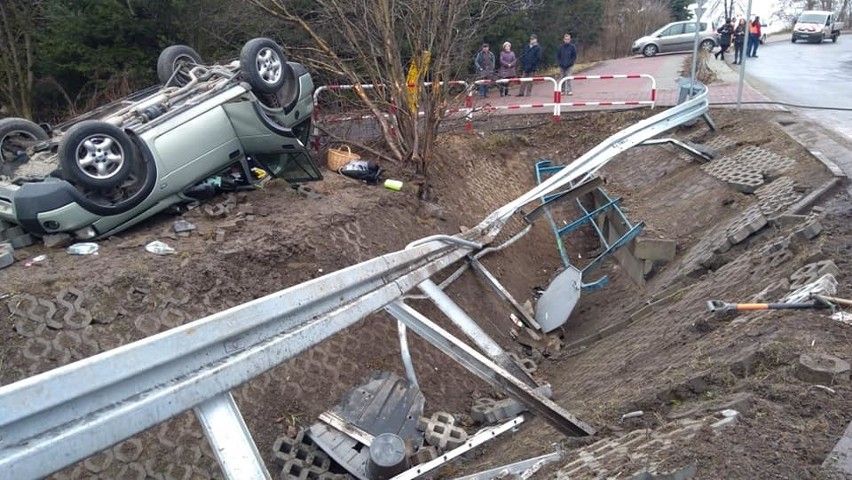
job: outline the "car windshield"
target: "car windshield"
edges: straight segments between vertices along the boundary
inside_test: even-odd
[[[824,23],[826,19],[826,15],[822,14],[816,14],[810,13],[812,14],[803,14],[799,17],[798,22],[801,23],[813,23],[820,24]]]

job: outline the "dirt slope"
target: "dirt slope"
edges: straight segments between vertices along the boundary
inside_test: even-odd
[[[650,147],[625,154],[604,170],[608,192],[622,197],[631,220],[645,220],[647,234],[678,240],[676,261],[659,268],[643,287],[635,285],[612,259],[600,270],[611,277],[612,285],[584,296],[560,340],[567,345],[619,320],[632,319],[628,326],[579,352],[564,350],[545,359],[536,354],[540,376],[552,384],[557,401],[613,438],[633,428],[665,429],[679,418],[699,418],[732,398],[748,397],[739,423],[718,437],[703,431],[674,451],[654,451],[642,460],[614,462],[606,472],[627,474],[650,464],[669,469],[695,463],[702,478],[811,477],[850,419],[849,383],[833,386],[835,395],[812,387],[793,376],[800,352],[825,352],[850,360],[849,327],[812,312],[788,312],[719,319],[706,312],[706,299],[746,300],[815,259],[832,258],[842,272],[848,248],[849,205],[847,197],[830,198],[821,220],[826,231],[812,241],[794,240],[787,259],[768,258],[763,249],[792,231],[767,228],[702,265],[707,240],[758,200],[734,191],[670,148]],[[442,161],[433,168],[429,202],[418,201],[413,181],[398,193],[331,175],[305,193],[274,182],[261,191],[223,197],[182,216],[199,227],[196,235],[179,237],[170,232],[174,217],[162,216],[103,243],[98,256],[74,257],[38,246],[18,252],[19,262],[0,272],[7,316],[0,334],[0,383],[5,384],[150,335],[406,245],[411,240],[437,233],[454,234],[534,185],[533,164],[542,158],[568,162],[613,132],[647,115],[648,111],[567,117],[557,126],[524,117],[486,122],[483,135],[451,134],[440,141]],[[234,392],[259,448],[273,469],[270,451],[274,438],[291,427],[306,426],[375,368],[402,372],[394,325],[385,315],[375,315]],[[56,475],[60,478],[219,478],[221,474],[191,414],[185,414]],[[829,179],[823,168],[780,132],[767,113],[714,113],[729,143],[716,145],[721,157],[753,145],[798,160],[789,175],[802,195]],[[484,262],[521,302],[532,298],[561,264],[549,226],[542,221],[521,241]],[[419,339],[413,339],[413,356],[429,410],[466,414],[475,397],[495,392]],[[469,272],[447,290],[504,347],[522,356],[527,351],[510,338],[509,307]],[[547,451],[560,437],[538,419],[508,442],[496,444],[453,471],[470,471]],[[578,263],[599,248],[587,228],[568,246]],[[157,238],[171,244],[179,253],[163,257],[144,252],[144,244]],[[696,128],[679,133],[710,143],[720,136]],[[638,420],[619,424],[621,414],[638,408],[650,413]],[[434,309],[419,302],[416,307],[453,330]],[[49,260],[27,267],[24,260],[44,253]],[[849,280],[840,276],[839,294],[849,293]],[[409,180],[404,171],[391,169],[390,176]]]

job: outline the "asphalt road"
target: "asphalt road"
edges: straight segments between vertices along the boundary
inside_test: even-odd
[[[827,127],[852,139],[852,58],[852,33],[846,31],[835,43],[829,42],[820,44],[799,42],[792,44],[789,33],[779,34],[765,45],[759,47],[758,58],[746,58],[746,69],[748,81],[773,100],[795,104],[826,108],[840,108],[848,111],[802,109],[803,113]]]

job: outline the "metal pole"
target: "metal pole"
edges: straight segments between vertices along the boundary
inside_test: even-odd
[[[740,63],[740,74],[739,78],[737,99],[736,106],[738,113],[741,109],[742,92],[743,92],[746,67],[746,63],[748,55],[742,55]],[[748,0],[746,15],[746,28],[744,44],[745,52],[748,52],[748,45],[751,40],[749,28],[752,8],[752,0]]]
[[[694,13],[695,15],[695,30],[691,70],[689,90],[689,98],[692,98],[694,90],[693,87],[696,80],[696,73],[698,49],[699,42],[700,20],[704,12],[702,6],[704,2],[699,0]]]

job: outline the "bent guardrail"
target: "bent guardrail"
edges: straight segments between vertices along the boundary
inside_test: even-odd
[[[476,374],[508,392],[565,434],[592,433],[591,429],[499,366],[428,323],[423,316],[401,304],[406,294],[439,271],[491,243],[510,217],[526,205],[573,182],[585,181],[619,153],[673,127],[705,115],[708,109],[708,90],[701,84],[696,97],[613,135],[538,186],[493,212],[475,228],[454,237],[427,237],[405,249],[363,262],[161,333],[0,388],[0,479],[40,478],[87,457],[189,409],[194,409],[227,479],[270,478],[229,391],[366,317],[384,307],[406,319],[409,327]]]

